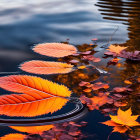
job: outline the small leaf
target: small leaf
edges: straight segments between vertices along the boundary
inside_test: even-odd
[[[69,61],[71,63],[78,63],[79,61],[74,59]]]
[[[62,57],[75,54],[76,52],[77,54],[77,49],[72,45],[61,43],[42,43],[44,44],[39,44],[34,47],[33,50],[38,53],[44,55],[52,57]]]
[[[93,90],[89,88],[82,90],[85,92],[91,92]]]
[[[128,80],[125,80],[124,83],[127,84],[132,84],[132,82]]]
[[[79,66],[78,69],[85,69],[87,67],[83,65],[84,66]]]

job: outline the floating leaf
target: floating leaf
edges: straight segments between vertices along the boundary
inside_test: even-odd
[[[117,62],[122,59],[117,58],[113,58],[113,59],[108,62],[117,63],[119,63]]]
[[[10,128],[14,129],[21,132],[25,132],[33,134],[42,134],[43,131],[47,131],[54,127],[54,125],[45,125],[41,126],[10,126]]]
[[[39,44],[34,47],[33,50],[38,53],[44,55],[52,57],[62,57],[70,55],[77,53],[77,49],[72,45],[61,43],[42,43],[44,44]]]
[[[71,63],[78,63],[80,61],[78,60],[73,59],[73,60],[68,61]]]
[[[120,52],[126,49],[128,47],[122,47],[118,45],[117,46],[115,45],[110,45],[108,50],[111,52],[113,52],[117,54],[118,54],[122,53]]]
[[[140,124],[136,121],[138,117],[138,115],[132,115],[132,113],[131,108],[125,111],[124,111],[119,108],[117,115],[117,116],[110,115],[111,118],[112,119],[105,122],[101,122],[104,124],[110,126],[114,126],[113,131],[113,132],[117,132],[124,133],[130,128],[128,127],[139,126],[140,126]]]
[[[101,82],[96,82],[98,83],[94,83],[94,85],[92,87],[93,90],[98,90],[102,88],[107,89],[109,88],[109,85],[107,84],[105,84]]]
[[[8,76],[0,77],[0,87],[5,89],[9,91],[20,93],[24,93],[29,95],[32,96],[32,95],[37,99],[39,100],[40,99],[51,97],[69,97],[71,93],[68,88],[63,85],[59,85],[56,83],[54,83],[45,79],[43,79],[39,77],[34,76],[20,75],[10,75],[12,76]]]
[[[37,116],[49,113],[52,113],[60,109],[66,104],[68,100],[64,98],[58,97],[47,97],[40,99],[36,99],[36,95],[32,92],[33,93],[29,95],[27,94],[18,94],[4,95],[0,96],[0,113],[1,115],[14,116],[19,116],[30,117]]]
[[[98,62],[102,60],[99,58],[97,58],[92,55],[87,55],[82,57],[84,58],[82,59],[92,61],[94,62]]]
[[[89,88],[82,90],[85,92],[91,92],[93,90]]]
[[[86,86],[91,84],[89,82],[81,81],[79,84],[79,86]]]
[[[26,137],[26,135],[15,133],[13,134],[8,134],[0,138],[0,140],[24,140]]]
[[[99,39],[96,38],[94,38],[90,40],[94,41],[97,41]]]
[[[79,69],[85,69],[87,67],[83,65],[82,65],[77,68]]]
[[[90,110],[99,109],[99,107],[105,105],[103,104],[110,103],[111,102],[112,104],[112,99],[107,96],[106,94],[102,93],[101,93],[97,96],[95,96],[91,98],[89,98],[84,95],[81,96],[80,99],[82,103],[87,105],[87,106]]]
[[[124,83],[127,84],[132,84],[132,82],[128,80],[125,80]]]
[[[73,65],[65,63],[57,62],[41,61],[37,60],[34,60],[26,62],[22,64],[21,63],[20,69],[22,69],[24,71],[37,74],[53,74],[62,73],[60,74],[64,73],[68,73],[72,71],[72,69]]]
[[[130,91],[134,91],[132,89],[125,87],[116,87],[112,89],[114,90],[112,91],[119,92],[123,92]]]

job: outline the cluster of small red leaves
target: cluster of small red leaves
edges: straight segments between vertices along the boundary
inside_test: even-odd
[[[140,51],[128,52],[124,50],[125,51],[121,51],[121,54],[120,52],[119,57],[121,57],[132,60],[139,60],[140,62]]]
[[[112,98],[113,100],[114,98],[114,106],[118,107],[125,106],[128,104],[126,100],[125,101],[126,97],[130,94],[129,93],[133,91],[132,89],[125,87],[117,87],[113,88],[112,92],[115,93],[111,96]]]
[[[85,126],[86,126],[87,122],[82,121],[82,122],[78,124],[74,122],[67,122],[59,124],[55,124],[53,128],[47,131],[45,131],[40,135],[28,135],[26,138],[26,140],[41,140],[39,139],[46,140],[79,140],[84,138],[87,137],[83,135],[79,128]]]
[[[112,91],[109,91],[114,94],[110,94],[110,98],[113,99],[113,104],[112,105],[105,108],[101,110],[103,113],[107,113],[112,112],[113,113],[118,107],[127,106],[128,105],[128,101],[126,100],[128,95],[130,95],[130,94],[133,90],[131,88],[123,87],[115,87],[115,89],[114,87]]]
[[[101,82],[97,82],[93,84],[89,83],[90,82],[81,81],[79,84],[79,86],[83,86],[87,88],[82,91],[87,92],[91,92],[93,89],[93,91],[101,89],[108,89],[109,87],[109,85]]]
[[[96,62],[102,61],[100,60],[102,59],[92,56],[94,55],[86,55],[85,57],[84,55],[82,59],[85,60]]]
[[[133,91],[131,88],[123,87],[116,87],[112,90],[115,92],[124,92],[131,91],[129,92]]]
[[[108,104],[112,104],[113,102],[114,101],[110,98],[109,98],[107,94],[101,92],[97,94],[99,95],[97,96],[95,96],[91,98],[86,97],[85,95],[81,95],[80,99],[83,104],[86,104],[90,111],[91,110],[97,109],[98,111],[99,107],[100,107],[108,103]]]

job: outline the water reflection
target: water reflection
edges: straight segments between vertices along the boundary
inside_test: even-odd
[[[64,123],[51,125],[33,126],[9,126],[8,129],[13,131],[13,133],[10,133],[2,136],[1,139],[2,140],[35,140],[51,140],[55,139],[64,140],[64,139],[66,140],[81,139],[85,137],[80,129],[80,127],[84,126],[87,124],[84,122],[80,122],[82,123],[77,124],[73,122],[66,122]]]
[[[128,28],[127,28],[129,32],[128,33],[129,40],[125,41],[127,42],[122,45],[126,45],[129,46],[129,50],[140,50],[140,31],[140,5],[139,7],[140,1],[138,0],[134,0],[130,1],[126,0],[99,0],[96,6],[100,7],[99,10],[103,16],[104,19],[115,21],[122,21],[123,23],[124,24],[128,26]]]

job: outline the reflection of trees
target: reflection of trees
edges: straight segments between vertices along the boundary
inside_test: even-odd
[[[140,1],[138,0],[129,1],[119,0],[99,0],[97,4],[95,5],[100,7],[99,11],[101,11],[101,15],[102,13],[104,19],[119,21],[121,21],[124,23],[122,24],[128,25],[128,31],[129,31],[128,35],[129,39],[124,45],[128,45],[131,50],[140,50],[140,33],[139,35],[140,27],[140,5]]]

